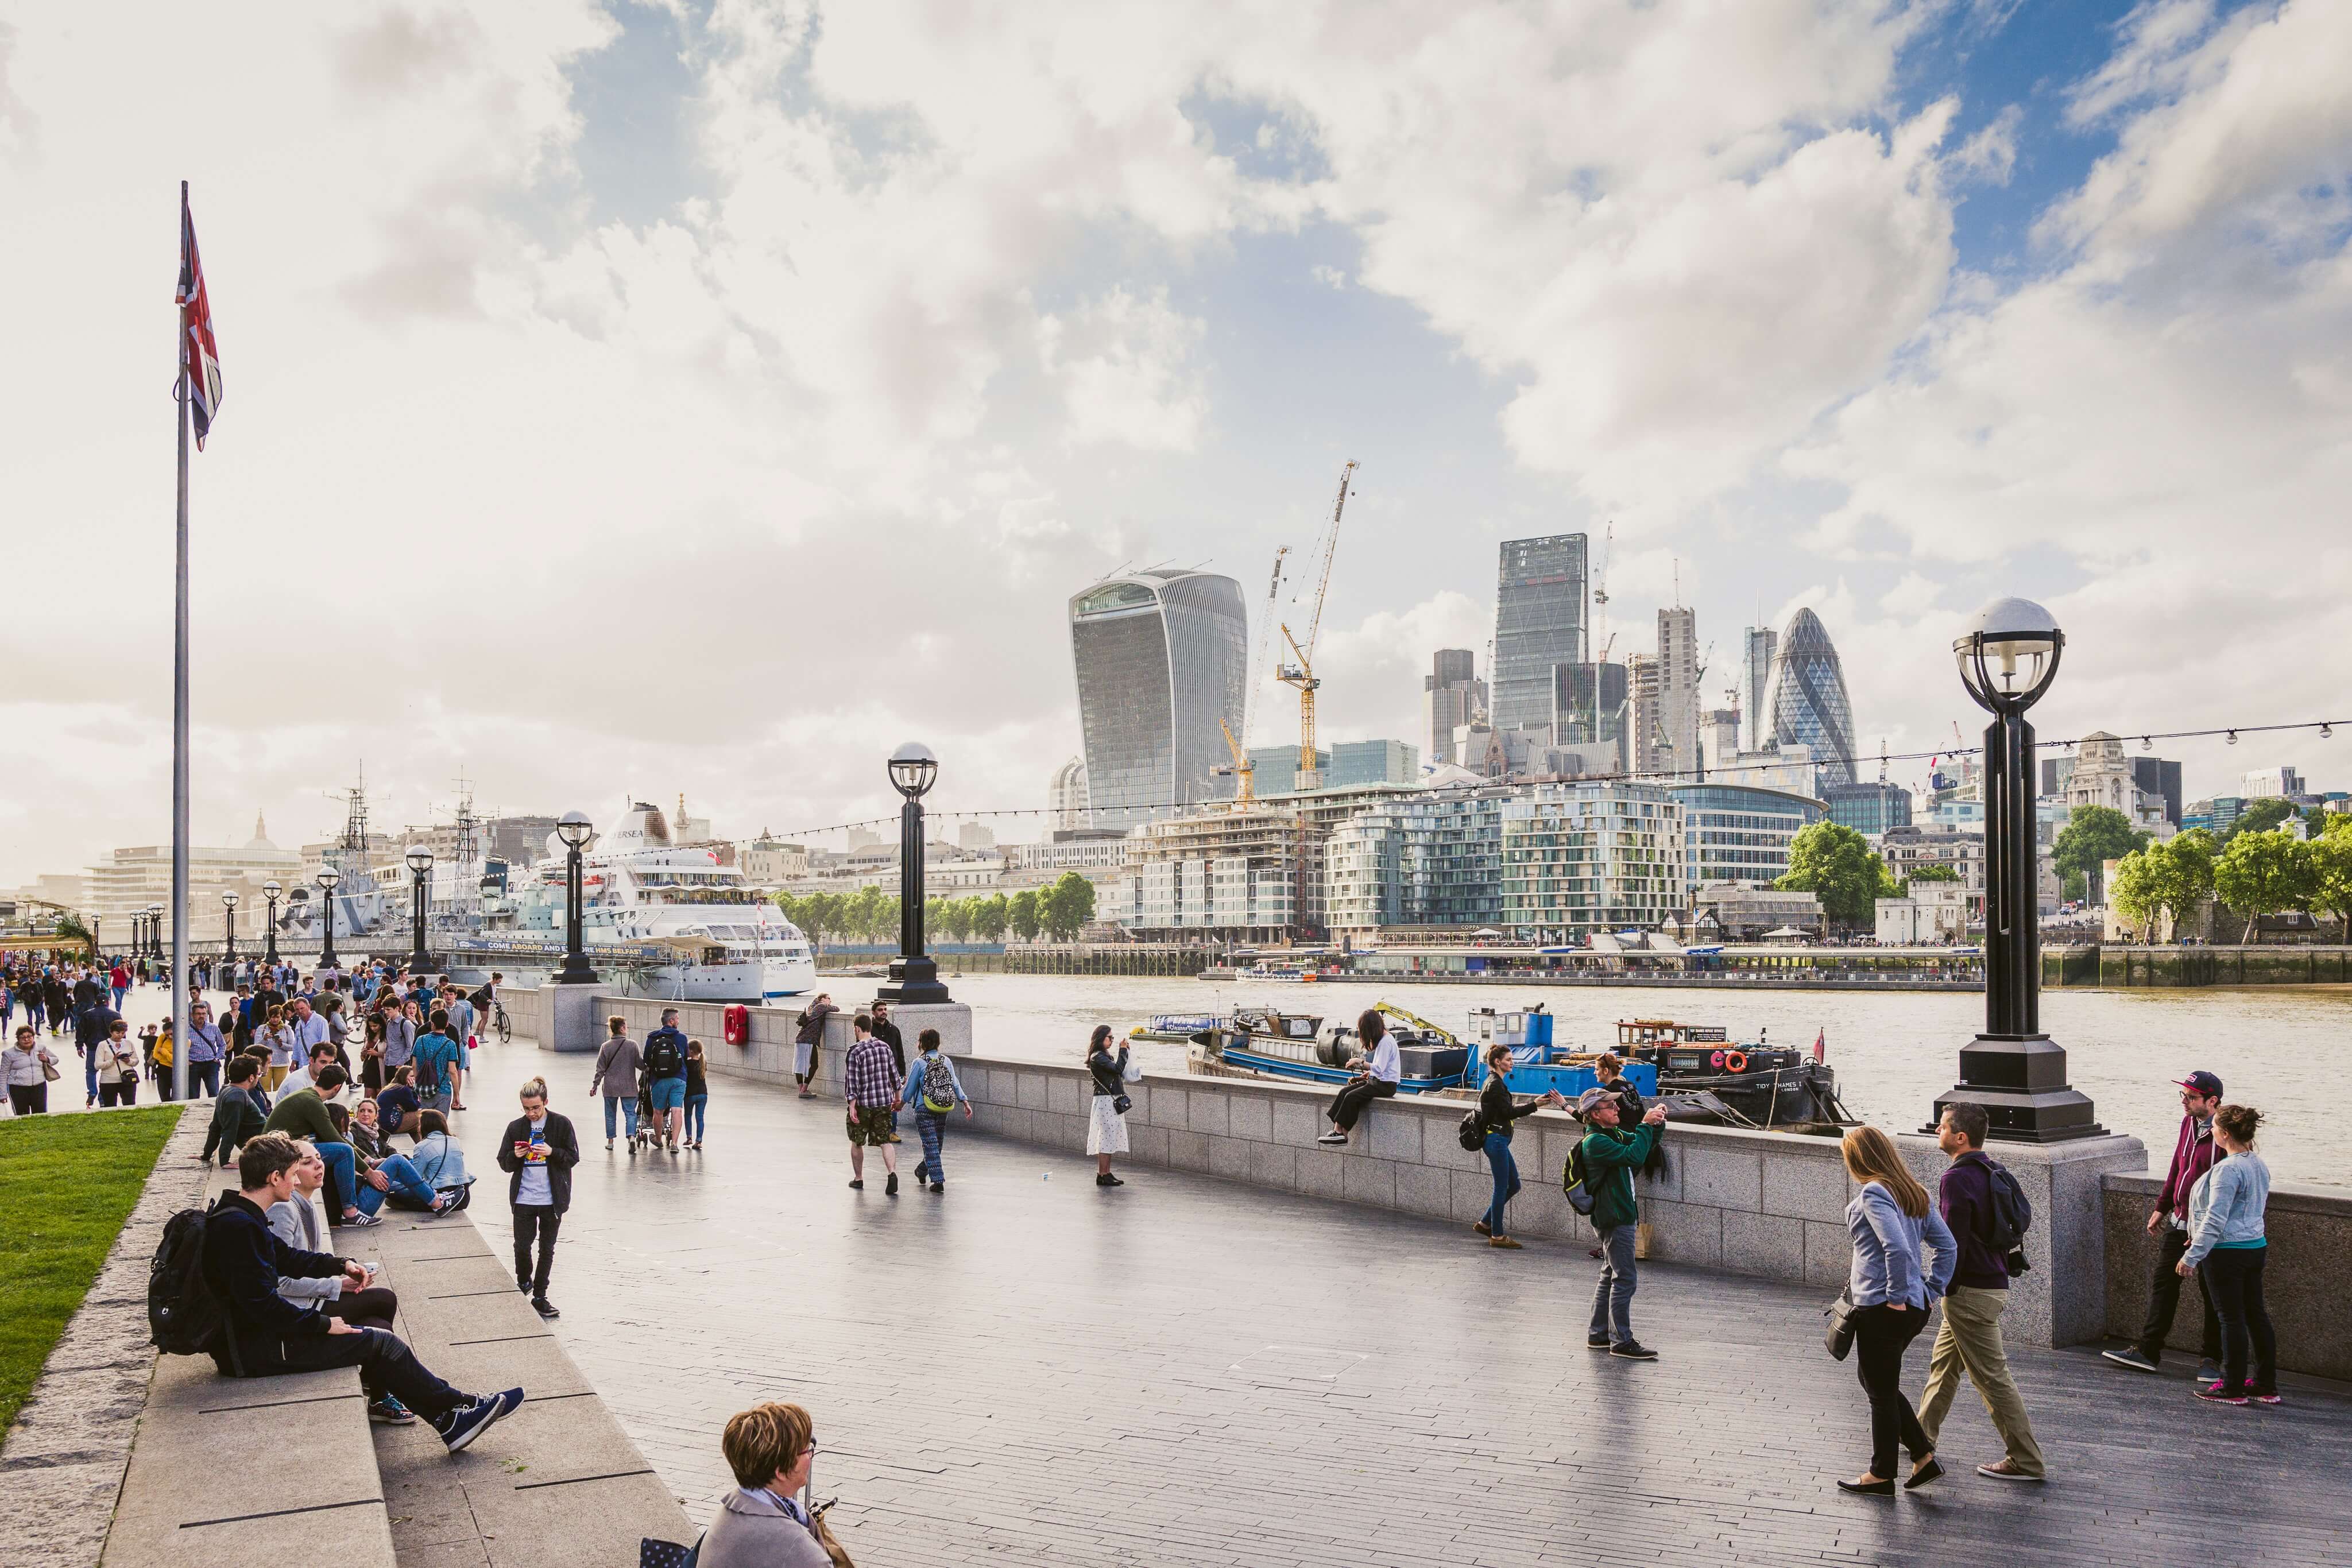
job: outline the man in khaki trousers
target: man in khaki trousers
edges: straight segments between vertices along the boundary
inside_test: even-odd
[[[2036,1483],[2045,1479],[2044,1460],[2005,1357],[1999,1320],[2008,1301],[2009,1271],[2006,1258],[1990,1244],[1993,1223],[1993,1166],[1982,1152],[1989,1119],[1982,1106],[1963,1103],[1948,1106],[1937,1128],[1939,1146],[1953,1161],[1939,1182],[1938,1205],[1958,1245],[1958,1263],[1943,1304],[1943,1320],[1931,1353],[1928,1381],[1916,1409],[1923,1434],[1933,1443],[1956,1396],[1962,1372],[1974,1383],[2007,1449],[2003,1459],[1977,1467],[1980,1475],[1998,1479]]]

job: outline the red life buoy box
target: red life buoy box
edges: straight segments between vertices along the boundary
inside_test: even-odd
[[[723,1030],[725,1042],[739,1046],[748,1043],[750,1039],[749,1008],[739,1003],[726,1007],[723,1016]]]

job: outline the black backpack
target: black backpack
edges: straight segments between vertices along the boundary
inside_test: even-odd
[[[2022,1241],[2032,1224],[2032,1215],[2030,1202],[2013,1175],[2004,1166],[1989,1159],[1990,1209],[1985,1241],[1990,1249],[2004,1258],[2011,1274],[2021,1273],[2030,1267],[2022,1251]]]
[[[1477,1152],[1484,1148],[1486,1130],[1480,1112],[1474,1110],[1464,1116],[1458,1131],[1458,1140],[1462,1148],[1469,1152]]]
[[[645,1070],[650,1079],[658,1079],[677,1076],[681,1071],[677,1050],[674,1040],[665,1036],[649,1042],[645,1056]]]
[[[1582,1141],[1580,1137],[1571,1147],[1563,1168],[1563,1189],[1565,1197],[1573,1210],[1580,1216],[1590,1218],[1596,1207],[1597,1196],[1589,1180],[1589,1173],[1582,1151]]]
[[[227,1334],[225,1310],[203,1275],[202,1260],[210,1210],[186,1209],[174,1214],[167,1222],[152,1262],[148,1293],[148,1313],[152,1343],[164,1354],[191,1355],[207,1353]]]

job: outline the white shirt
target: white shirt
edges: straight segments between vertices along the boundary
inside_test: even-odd
[[[1370,1075],[1377,1080],[1393,1084],[1401,1080],[1401,1056],[1393,1036],[1384,1034],[1370,1053],[1369,1060]]]
[[[295,1068],[289,1072],[274,1094],[276,1098],[281,1098],[301,1090],[314,1087],[307,1064]]]
[[[514,1201],[517,1205],[552,1207],[553,1201],[547,1167],[542,1164],[524,1164],[520,1173],[520,1184]],[[542,1116],[530,1123],[527,1135],[531,1142],[543,1144],[546,1119]]]

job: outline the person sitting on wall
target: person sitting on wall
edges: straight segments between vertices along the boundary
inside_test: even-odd
[[[1383,1015],[1376,1009],[1364,1011],[1358,1019],[1358,1034],[1364,1051],[1349,1061],[1355,1075],[1338,1092],[1327,1113],[1332,1129],[1318,1138],[1318,1143],[1328,1145],[1345,1145],[1364,1108],[1375,1099],[1394,1096],[1401,1078],[1401,1056],[1393,1039],[1387,1034]]]

